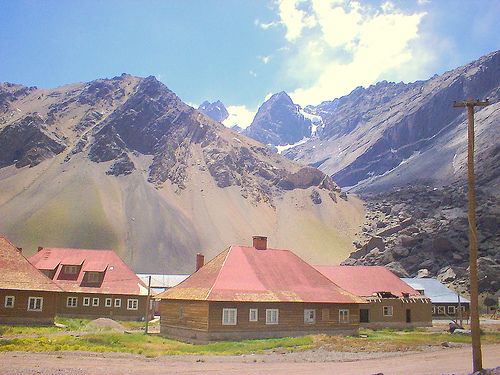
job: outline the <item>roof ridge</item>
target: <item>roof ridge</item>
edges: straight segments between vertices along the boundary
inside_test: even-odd
[[[223,269],[226,262],[228,258],[232,248],[235,245],[230,245],[225,251],[227,250],[227,253],[223,262],[221,266],[218,271],[217,276],[215,280],[207,293],[206,298],[205,296],[204,300],[208,300],[209,297],[219,278],[221,273],[222,268]],[[215,256],[214,260],[216,258]]]

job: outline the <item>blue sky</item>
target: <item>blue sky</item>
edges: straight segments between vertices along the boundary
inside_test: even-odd
[[[500,1],[442,0],[388,1],[297,0],[240,0],[90,1],[40,1],[0,0],[0,80],[42,87],[54,87],[68,83],[118,75],[124,72],[141,76],[154,75],[187,102],[196,105],[203,101],[221,99],[229,108],[234,122],[248,123],[259,105],[270,93],[285,90],[301,105],[314,104],[346,94],[359,85],[365,86],[383,79],[407,82],[427,78],[473,60],[500,47],[500,35],[497,24],[500,17]]]

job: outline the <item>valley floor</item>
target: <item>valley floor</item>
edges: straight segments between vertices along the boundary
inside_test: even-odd
[[[133,374],[138,373],[151,375],[162,374],[245,374],[329,374],[357,375],[368,374],[411,374],[415,375],[430,374],[471,374],[471,350],[468,346],[456,348],[443,348],[425,352],[393,353],[362,353],[346,356],[346,353],[326,352],[319,350],[281,354],[277,353],[235,356],[165,356],[153,358],[129,354],[115,353],[100,354],[79,352],[41,353],[9,352],[0,354],[0,374],[30,374],[57,375],[61,374],[74,375],[86,374],[91,375],[103,374],[112,375]],[[500,366],[500,345],[483,345],[483,362],[485,369]]]

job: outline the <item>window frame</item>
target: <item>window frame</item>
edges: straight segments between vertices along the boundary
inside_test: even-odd
[[[99,307],[100,303],[100,298],[98,297],[93,297],[92,300],[92,307]]]
[[[436,315],[437,310],[435,305],[432,305],[432,315]]]
[[[39,312],[43,311],[43,297],[38,297],[30,296],[28,299],[27,311],[30,311]],[[33,308],[31,308],[31,301],[35,301],[35,307]],[[40,302],[39,307],[38,309],[37,307],[38,303],[36,302]]]
[[[15,296],[10,295],[6,295],[4,299],[4,308],[14,308],[15,306]],[[11,301],[11,303],[8,303],[8,301]]]
[[[342,324],[349,324],[350,322],[350,310],[348,309],[339,309],[339,323]]]
[[[315,324],[316,322],[316,309],[304,309],[304,323],[307,324]]]
[[[393,306],[391,305],[386,305],[384,306],[383,307],[383,316],[386,317],[392,317],[394,312],[393,311]]]
[[[222,311],[222,325],[237,325],[237,308],[223,308]],[[230,319],[233,318],[235,319]]]
[[[112,298],[108,298],[110,297],[106,298],[105,299],[105,307],[109,308],[113,306],[113,302]]]
[[[88,297],[83,297],[82,306],[87,307],[91,306],[91,297],[86,296]]]
[[[76,296],[68,296],[66,302],[66,307],[69,308],[77,308],[78,306],[78,297]],[[73,304],[72,302],[70,305],[70,300],[76,302]]]
[[[250,308],[249,311],[249,322],[258,322],[258,308]]]
[[[121,308],[122,306],[122,299],[120,298],[115,298],[114,301],[114,307],[117,308]]]
[[[128,298],[127,301],[127,310],[136,311],[138,310],[139,304],[139,300],[135,298]],[[131,305],[132,303],[132,307]]]
[[[457,308],[456,307],[452,305],[448,305],[446,310],[448,315],[452,315],[456,314],[457,310]],[[450,311],[451,309],[451,313]]]
[[[445,306],[437,306],[437,313],[438,315],[442,315],[446,313],[446,311]]]
[[[278,325],[279,323],[279,309],[269,308],[271,309],[266,309],[266,325]],[[274,313],[276,319],[271,319],[273,316]]]
[[[86,277],[86,282],[89,283],[94,283],[92,284],[100,283],[102,278],[101,279],[101,274],[100,272],[92,271],[88,271]]]

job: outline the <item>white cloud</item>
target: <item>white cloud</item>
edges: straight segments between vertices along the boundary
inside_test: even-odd
[[[300,104],[314,104],[346,94],[358,86],[366,86],[382,79],[400,78],[405,73],[410,74],[405,80],[417,79],[422,72],[423,66],[432,59],[432,53],[424,52],[417,42],[421,36],[419,26],[426,12],[406,12],[399,9],[389,0],[378,6],[365,2],[341,0],[279,0],[278,14],[281,22],[286,28],[285,38],[291,48],[286,66],[287,82],[294,82],[297,88],[291,94],[293,100]]]
[[[257,77],[257,73],[252,70],[249,70],[249,74],[254,77]]]
[[[258,58],[262,63],[267,64],[270,62],[271,58],[271,56],[267,55],[269,56],[258,56]]]
[[[231,127],[238,124],[241,128],[245,128],[249,126],[253,120],[255,115],[255,111],[249,110],[246,106],[242,105],[234,105],[226,107],[230,116],[222,123],[227,127]]]
[[[279,25],[279,22],[273,22],[265,23],[263,22],[258,19],[257,18],[254,22],[255,25],[265,30],[270,29],[268,28],[274,27]]]

